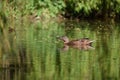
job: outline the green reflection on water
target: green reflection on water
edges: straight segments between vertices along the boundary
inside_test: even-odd
[[[1,39],[0,46],[0,70],[1,70],[0,74],[1,80],[32,80],[79,80],[77,79],[84,80],[106,80],[112,79],[119,80],[119,60],[120,56],[119,51],[120,43],[119,45],[120,38],[118,24],[111,25],[98,22],[92,23],[83,21],[81,22],[68,22],[58,23],[60,24],[53,22],[46,23],[30,24],[26,24],[16,25],[15,31],[9,33],[7,28],[3,31],[3,36],[1,36],[0,41]],[[62,46],[63,48],[63,43],[55,38],[58,36],[62,36],[64,35],[68,36],[71,39],[77,39],[85,37],[89,38],[96,41],[92,44],[95,49],[89,50],[81,50],[72,48],[68,48],[70,49],[66,51],[61,51]]]

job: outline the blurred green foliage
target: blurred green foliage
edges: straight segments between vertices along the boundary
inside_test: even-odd
[[[91,17],[95,16],[94,17],[98,16],[109,17],[114,17],[119,16],[120,10],[120,0],[2,0],[4,1],[0,1],[0,6],[1,12],[5,14],[5,16],[8,16],[13,17],[19,19],[19,17],[20,17],[30,14],[34,14],[38,16],[46,16],[47,18],[54,17],[58,16],[60,14],[64,15],[66,17],[78,17],[76,18],[85,17]]]
[[[100,15],[104,17],[115,17],[119,12],[120,14],[120,5],[119,7],[120,3],[120,0],[66,0],[65,4],[66,2],[66,12],[68,16],[77,17],[82,16],[86,17],[91,16],[91,14],[94,16],[100,16]]]
[[[50,13],[49,14],[53,17],[57,14],[61,12],[65,6],[64,1],[62,0],[57,1],[55,0],[34,0],[34,6],[36,10],[37,8],[39,15],[46,10]]]

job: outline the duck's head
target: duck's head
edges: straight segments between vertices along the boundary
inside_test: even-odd
[[[63,36],[58,38],[63,41],[65,44],[69,42],[69,40],[67,36]]]

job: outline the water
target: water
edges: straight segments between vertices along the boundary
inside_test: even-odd
[[[1,80],[118,80],[120,79],[119,74],[120,76],[120,54],[119,50],[120,44],[119,45],[120,40],[119,33],[120,33],[120,29],[119,28],[120,24],[110,24],[98,21],[89,22],[87,21],[76,22],[72,21],[67,21],[65,22],[58,23],[54,22],[46,22],[34,24],[31,23],[29,24],[24,23],[22,24],[19,23],[15,24],[15,31],[13,30],[9,31],[8,32],[9,28],[5,28],[1,34],[0,41],[0,76]],[[71,40],[76,39],[82,38],[86,37],[96,41],[92,44],[93,49],[86,49],[88,50],[80,49],[76,49],[71,47],[67,50],[66,51],[62,50],[63,46],[63,42],[57,39],[57,36],[62,36],[64,35],[68,36]]]

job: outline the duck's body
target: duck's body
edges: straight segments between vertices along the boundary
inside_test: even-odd
[[[81,45],[79,46],[86,45],[92,45],[90,44],[94,41],[92,41],[87,38],[85,38],[74,40],[69,41],[69,39],[65,36],[63,37],[58,38],[63,41],[64,41],[65,46],[66,45],[70,45],[68,46],[72,45],[70,46],[75,45]]]
[[[87,38],[85,38],[74,40],[69,41],[69,39],[65,36],[61,37],[58,38],[64,42],[64,46],[65,50],[67,46],[67,48],[70,46],[74,48],[87,50],[87,49],[91,48],[91,45],[93,41],[92,41]]]

